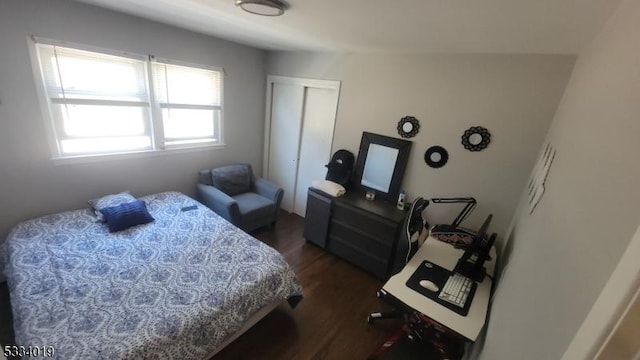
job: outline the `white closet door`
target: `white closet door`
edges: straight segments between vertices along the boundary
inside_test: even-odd
[[[340,82],[336,81],[296,78],[269,75],[267,79],[267,107],[265,123],[265,141],[263,171],[265,177],[283,188],[285,193],[281,206],[283,210],[305,216],[306,208],[307,190],[313,180],[325,179],[326,171],[325,165],[330,161],[333,136],[340,86]]]
[[[267,179],[281,186],[285,190],[281,208],[292,213],[294,206],[294,198],[296,185],[302,114],[304,99],[304,87],[300,85],[277,83],[273,83],[272,94],[270,131],[269,140],[269,158]]]
[[[327,170],[325,166],[330,161],[333,135],[338,99],[338,90],[334,89],[307,87],[304,108],[303,121],[296,188],[293,212],[305,218],[307,198],[307,190],[314,180],[321,180],[325,178]]]

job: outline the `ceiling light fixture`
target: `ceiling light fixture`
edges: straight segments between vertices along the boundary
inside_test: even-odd
[[[244,10],[250,13],[259,15],[268,16],[279,16],[283,14],[288,7],[288,4],[283,1],[279,0],[236,0],[235,5],[240,7]]]

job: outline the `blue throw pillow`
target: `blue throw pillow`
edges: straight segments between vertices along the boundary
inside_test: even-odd
[[[104,217],[101,212],[101,210],[110,207],[116,206],[124,203],[128,203],[136,200],[135,196],[134,198],[128,191],[116,194],[112,194],[104,196],[99,198],[93,199],[88,201],[90,205],[94,210],[94,212],[98,218],[99,221],[103,222],[105,221]]]
[[[100,210],[109,228],[109,232],[117,232],[133,226],[144,224],[154,221],[154,219],[147,210],[145,202],[137,199],[136,201],[125,203],[115,206],[105,208]]]

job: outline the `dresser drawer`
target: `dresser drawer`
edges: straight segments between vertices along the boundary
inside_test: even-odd
[[[359,209],[343,206],[336,204],[334,207],[334,211],[332,218],[342,223],[349,224],[351,227],[360,229],[362,233],[374,238],[379,239],[393,247],[396,235],[397,224],[380,217],[372,215]]]
[[[358,248],[356,248],[351,245],[344,239],[331,235],[326,248],[332,253],[343,258],[348,261],[372,273],[380,278],[386,278],[388,274],[388,262]]]
[[[389,239],[382,239],[372,236],[366,232],[361,228],[355,227],[340,220],[333,219],[331,223],[331,235],[339,238],[353,247],[370,253],[382,259],[388,260],[391,253],[393,242],[393,238]]]
[[[306,212],[304,224],[303,237],[307,240],[325,249],[329,226],[331,214],[331,206],[332,202],[331,198],[312,191],[308,191]]]

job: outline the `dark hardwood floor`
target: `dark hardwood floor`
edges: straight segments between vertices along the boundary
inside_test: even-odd
[[[385,340],[396,332],[401,324],[395,320],[382,321],[373,326],[366,323],[366,317],[370,312],[388,309],[386,305],[374,295],[383,282],[370,274],[306,242],[302,237],[303,219],[295,214],[282,213],[279,220],[274,228],[260,230],[251,234],[281,252],[295,271],[304,290],[304,298],[294,310],[283,304],[272,312],[214,357],[214,360],[263,359],[365,359],[377,349]],[[14,344],[8,291],[5,283],[0,286],[0,344]]]
[[[285,305],[280,306],[213,358],[214,360],[261,359],[365,359],[399,329],[400,322],[393,320],[379,322],[374,326],[367,324],[366,319],[370,312],[389,308],[374,295],[384,282],[365,271],[306,242],[302,236],[303,219],[295,214],[282,213],[274,229],[258,231],[252,235],[280,251],[294,270],[304,290],[304,298],[294,310]]]

